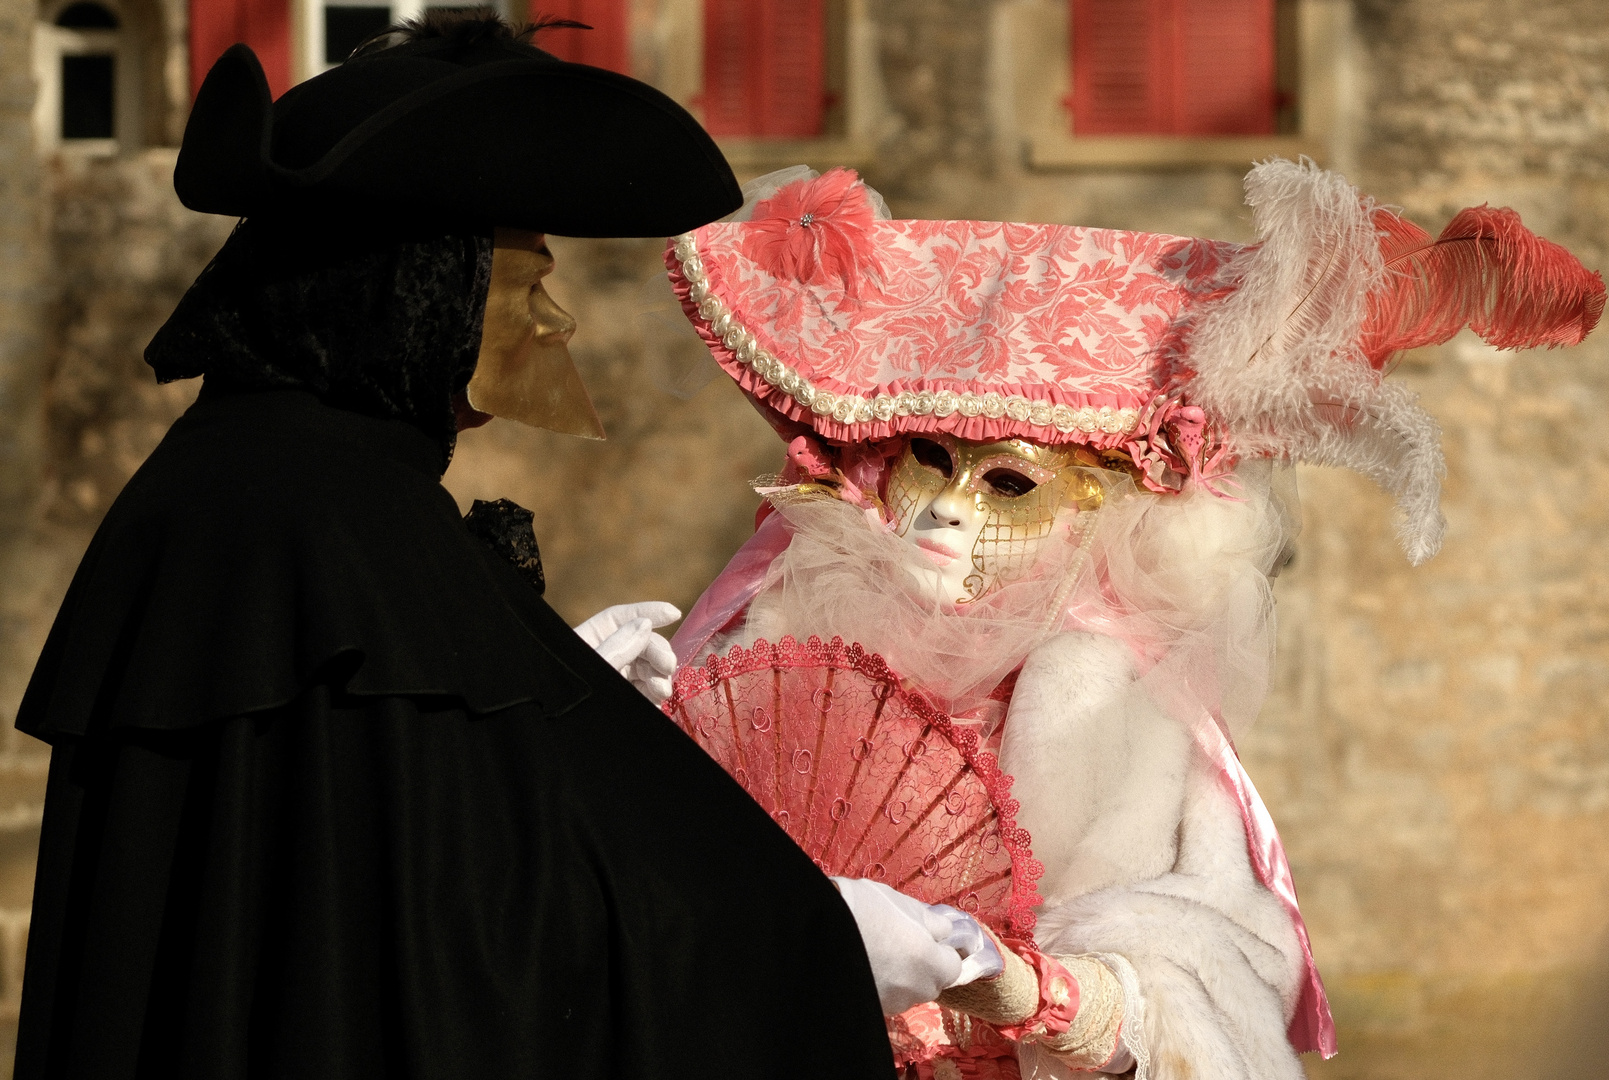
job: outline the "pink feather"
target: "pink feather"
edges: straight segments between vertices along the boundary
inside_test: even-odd
[[[757,204],[743,240],[743,254],[778,279],[823,285],[830,278],[837,278],[850,295],[856,295],[865,275],[876,271],[876,251],[869,234],[875,218],[868,196],[856,172],[836,167],[815,179],[797,181],[778,190],[772,197]]]
[[[1579,344],[1595,326],[1605,306],[1605,288],[1601,275],[1588,269],[1563,248],[1528,231],[1514,210],[1484,206],[1462,210],[1434,241],[1426,231],[1387,210],[1374,211],[1388,277],[1383,287],[1371,295],[1362,335],[1363,352],[1377,370],[1398,351],[1445,342],[1466,325],[1498,349]]]

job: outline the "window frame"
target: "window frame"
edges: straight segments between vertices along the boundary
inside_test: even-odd
[[[1002,42],[1012,61],[1008,77],[1010,119],[1020,146],[1022,163],[1028,170],[1045,172],[1091,169],[1165,169],[1223,165],[1245,166],[1268,156],[1306,157],[1345,168],[1341,141],[1346,125],[1340,108],[1351,59],[1351,10],[1348,0],[1275,0],[1281,22],[1276,30],[1275,65],[1278,82],[1295,87],[1295,102],[1275,114],[1290,130],[1274,135],[1078,135],[1072,130],[1070,98],[1073,82],[1070,29],[1072,0],[1018,0],[1003,11]],[[1046,70],[1059,73],[1054,82],[1039,78]]]
[[[37,149],[42,153],[69,153],[82,156],[110,156],[135,147],[140,143],[142,91],[139,58],[130,24],[130,14],[118,0],[93,0],[111,12],[120,25],[115,29],[77,29],[56,26],[54,21],[77,0],[54,0],[39,7],[32,40],[32,60],[36,94],[32,118]],[[65,139],[61,136],[63,86],[61,57],[69,55],[111,55],[114,59],[114,134],[111,138]]]
[[[470,3],[443,2],[435,3],[430,0],[389,0],[385,2],[363,3],[358,0],[285,0],[291,5],[292,25],[292,86],[338,65],[324,61],[325,31],[324,9],[329,6],[385,6],[391,10],[390,25],[414,17],[433,7],[475,6]],[[493,0],[483,5],[493,8],[518,25],[530,20],[528,6],[518,0]]]
[[[826,0],[824,82],[832,101],[827,107],[823,135],[802,139],[723,136],[715,140],[740,178],[760,175],[779,168],[805,163],[819,169],[841,166],[863,169],[875,160],[876,134],[883,124],[884,110],[876,25],[870,17],[868,0]],[[704,44],[704,0],[629,0],[651,32],[652,50],[638,50],[639,77],[651,82],[703,120]]]

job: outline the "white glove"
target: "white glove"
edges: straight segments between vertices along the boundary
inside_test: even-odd
[[[883,1011],[892,1016],[921,1003],[935,1000],[944,989],[1003,971],[1003,959],[975,919],[948,905],[927,905],[873,879],[832,878],[854,916],[868,954]]]
[[[1000,974],[1004,969],[1004,962],[995,943],[985,931],[978,920],[950,905],[930,905],[929,910],[949,918],[951,925],[950,933],[942,942],[956,950],[962,956],[962,971],[951,986],[959,986]]]
[[[666,639],[652,631],[682,618],[680,610],[667,602],[649,602],[610,606],[574,628],[577,635],[653,703],[657,705],[670,696],[676,663],[674,652]]]

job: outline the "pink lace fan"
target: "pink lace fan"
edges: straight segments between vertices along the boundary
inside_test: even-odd
[[[703,667],[683,669],[662,709],[741,784],[826,873],[880,880],[926,903],[948,903],[975,915],[1001,934],[1030,941],[1041,865],[1031,857],[1029,835],[1013,822],[1018,803],[1009,797],[1010,780],[990,754],[979,751],[976,733],[958,727],[920,695],[903,687],[882,657],[836,638],[825,644],[813,636],[804,645],[787,636],[776,646],[762,640],[709,659]]]

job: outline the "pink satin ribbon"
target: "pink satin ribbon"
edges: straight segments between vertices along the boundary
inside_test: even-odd
[[[739,550],[693,606],[673,636],[671,642],[679,667],[689,664],[712,638],[740,615],[758,593],[771,563],[791,543],[792,533],[783,514],[772,512],[763,519],[754,534]]]
[[[1251,864],[1260,882],[1277,896],[1286,907],[1303,953],[1305,969],[1300,997],[1286,1034],[1291,1044],[1299,1052],[1319,1051],[1326,1060],[1337,1053],[1336,1032],[1326,993],[1312,953],[1309,935],[1299,908],[1293,875],[1277,828],[1228,738],[1214,718],[1207,714],[1194,726],[1198,745],[1219,770],[1221,780],[1237,802],[1244,825]]]

